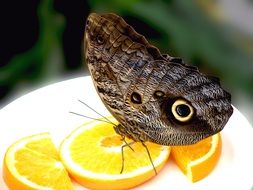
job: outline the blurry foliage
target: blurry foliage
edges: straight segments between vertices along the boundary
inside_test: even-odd
[[[198,66],[203,71],[210,74],[218,75],[226,85],[229,91],[237,89],[247,91],[253,98],[253,57],[251,52],[241,48],[241,43],[236,35],[221,23],[215,22],[209,18],[196,1],[178,0],[94,0],[88,1],[88,6],[82,7],[70,13],[76,16],[71,20],[53,6],[56,1],[58,4],[65,3],[65,12],[71,9],[71,2],[65,1],[41,0],[38,9],[39,27],[40,25],[39,36],[37,42],[29,51],[15,56],[4,66],[0,68],[0,88],[4,86],[15,86],[23,81],[33,82],[35,83],[42,79],[49,78],[56,78],[62,75],[64,70],[69,69],[65,64],[67,63],[71,64],[75,63],[75,67],[80,70],[82,59],[80,54],[69,54],[77,49],[81,49],[85,19],[89,12],[113,12],[122,16],[139,32],[145,35],[151,43],[158,47],[164,53],[181,57],[187,62]],[[78,41],[75,45],[69,45],[75,36]],[[75,27],[67,27],[69,23],[76,23]],[[76,1],[72,3],[76,5]]]
[[[61,43],[62,35],[64,27],[64,20],[53,8],[53,2],[50,0],[44,0],[39,3],[38,9],[38,16],[40,27],[39,33],[39,37],[35,45],[30,49],[26,52],[17,55],[12,58],[9,63],[2,67],[0,71],[0,82],[1,86],[15,86],[16,83],[21,83],[25,81],[29,81],[31,83],[36,83],[39,79],[46,78],[54,77],[61,71],[62,67],[61,63],[63,59],[61,49],[62,44]]]

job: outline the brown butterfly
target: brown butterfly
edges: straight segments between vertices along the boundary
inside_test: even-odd
[[[231,103],[231,95],[222,89],[218,78],[208,76],[202,73],[195,67],[187,65],[179,58],[172,57],[168,55],[162,55],[158,49],[150,44],[143,36],[138,33],[120,17],[114,14],[99,14],[93,13],[89,15],[86,23],[85,38],[85,57],[96,88],[99,95],[107,108],[120,124],[115,127],[116,132],[124,137],[128,137],[134,141],[141,142],[149,141],[163,145],[186,145],[195,143],[202,139],[215,134],[222,130],[232,114],[233,110]]]

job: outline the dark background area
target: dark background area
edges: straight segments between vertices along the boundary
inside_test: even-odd
[[[188,63],[199,67],[201,71],[220,77],[223,85],[233,96],[233,104],[249,117],[253,112],[252,100],[253,96],[253,29],[246,28],[237,21],[237,17],[231,13],[232,5],[226,6],[225,1],[199,0],[192,1],[178,0],[131,0],[127,1],[121,0],[110,0],[106,1],[100,0],[87,1],[81,0],[70,1],[64,0],[28,0],[24,1],[2,1],[0,8],[1,37],[0,66],[0,108],[17,97],[47,84],[79,76],[88,75],[83,59],[83,37],[85,21],[90,12],[113,12],[120,15],[140,33],[144,35],[150,42],[159,48],[162,52],[181,57]],[[250,17],[239,14],[241,19],[251,25]],[[253,12],[253,1],[247,1],[247,10],[251,7]],[[245,13],[246,9],[236,6],[239,13]]]

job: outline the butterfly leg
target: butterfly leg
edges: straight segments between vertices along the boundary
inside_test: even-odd
[[[122,139],[120,140],[124,141],[126,147],[127,145],[134,153],[134,150],[131,146],[132,141],[131,143],[129,143],[125,140],[125,136],[122,136]]]
[[[154,166],[150,153],[147,146],[146,145],[142,140],[141,142],[142,144],[146,150],[147,153],[150,161],[152,165],[154,171],[157,176],[157,172],[155,167]]]
[[[130,149],[134,151],[134,149],[130,146],[136,142],[134,141],[133,141],[129,143],[125,141],[125,137],[123,137],[123,139],[126,144],[125,143],[122,147],[121,145],[121,151],[122,165],[121,169],[120,174],[122,174],[124,170],[124,160],[125,162],[124,157],[124,149],[125,147],[129,147]]]

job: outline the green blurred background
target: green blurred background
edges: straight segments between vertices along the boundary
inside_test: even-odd
[[[87,1],[81,0],[70,1],[66,0],[27,0],[25,1],[6,1],[1,3],[0,12],[1,25],[0,88],[0,107],[2,107],[17,97],[28,92],[48,84],[80,76],[88,75],[87,68],[83,62],[83,51],[82,53],[84,27],[86,18],[90,12],[114,12],[125,18],[127,22],[134,26],[138,32],[144,34],[147,39],[164,53],[181,57],[190,64],[198,66],[203,72],[220,77],[223,85],[232,95],[234,105],[252,121],[253,105],[253,0],[195,0],[191,1],[183,0],[94,0]]]

